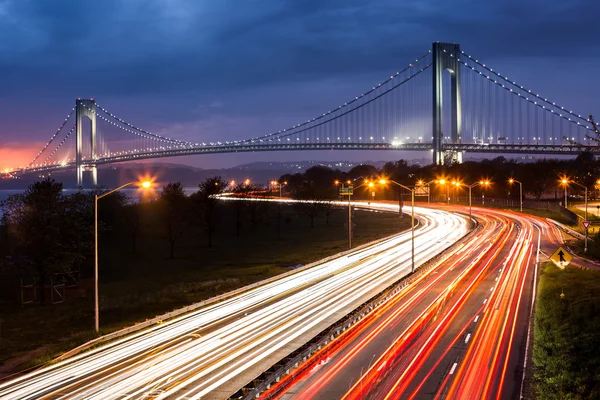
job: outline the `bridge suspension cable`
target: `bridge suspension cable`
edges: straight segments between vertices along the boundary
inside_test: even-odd
[[[363,93],[333,109],[326,112],[321,115],[279,131],[264,135],[255,137],[248,139],[235,142],[236,143],[247,143],[255,141],[259,141],[275,137],[275,138],[284,137],[303,132],[314,127],[322,125],[337,118],[331,118],[323,122],[312,125],[307,129],[299,130],[299,128],[303,128],[310,124],[327,118],[332,114],[340,113],[342,111],[381,89],[398,77],[408,71],[414,68],[421,62],[431,55],[431,50],[420,57],[403,69],[390,76],[390,77]],[[420,70],[408,79],[403,80],[401,84],[413,78],[424,71]],[[361,107],[354,107],[350,112],[357,109]],[[344,112],[343,115],[347,115],[349,112]],[[389,92],[391,90],[387,90],[384,94]],[[430,66],[429,62],[426,66]],[[378,95],[376,98],[382,97]]]
[[[488,75],[467,64],[464,59],[459,59],[463,64],[470,67],[473,71],[477,71],[480,75],[484,76],[500,86],[520,97],[539,106],[541,108],[558,115],[562,118],[573,123],[581,125],[582,124],[559,114],[562,112],[569,115],[575,119],[589,123],[591,122],[589,118],[586,118],[550,101],[546,98],[520,85],[516,82],[503,75],[482,63],[477,59],[461,51],[461,53],[471,61],[482,68],[503,80],[517,89],[527,93],[526,96],[512,90],[501,83],[495,80]],[[552,108],[547,108],[528,97],[529,95],[536,98],[539,102],[547,105]],[[589,125],[582,125],[587,129],[593,130],[593,128]],[[553,109],[561,110],[559,111],[554,111]]]
[[[115,120],[131,129],[131,131],[115,123],[104,117],[100,113],[96,113],[96,115],[101,117],[106,121],[130,133],[139,135],[141,136],[146,135],[148,138],[157,140],[157,141],[177,143],[184,145],[193,145],[193,142],[183,141],[169,138],[164,136],[158,135],[137,127],[127,122],[113,114],[96,103],[96,107],[101,110],[101,111]],[[141,135],[133,131],[141,132],[144,135]]]
[[[69,138],[76,128],[76,125],[73,125],[72,127],[58,145],[54,149],[46,158],[42,164],[46,164],[58,151],[66,142]]]
[[[292,132],[288,132],[284,134],[277,134],[276,138],[282,138],[298,134],[329,123],[340,118],[348,115],[359,109],[364,107],[389,93],[411,80],[432,66],[428,64],[422,68],[393,86],[360,104],[355,107],[338,114],[325,121],[323,121],[309,127],[299,130],[295,130]],[[243,142],[254,141],[257,139],[250,139]],[[267,140],[271,141],[275,138],[271,137]]]
[[[42,149],[27,166],[27,168],[31,167],[35,162],[53,142],[62,130],[71,116],[72,116],[76,108],[72,108],[70,112],[60,126],[56,132],[52,136],[48,142],[46,143]]]

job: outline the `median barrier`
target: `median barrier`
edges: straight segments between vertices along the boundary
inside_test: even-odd
[[[462,243],[478,231],[481,227],[476,220],[472,218],[472,229],[456,242],[443,251],[422,264],[414,273],[410,273],[391,285],[381,293],[362,304],[354,310],[319,333],[312,339],[298,349],[282,359],[235,393],[229,400],[249,400],[259,398],[269,399],[279,394],[280,390],[272,392],[267,396],[260,397],[265,392],[270,389],[273,384],[279,382],[285,375],[301,373],[313,364],[305,363],[316,352],[352,327],[369,313],[395,296],[398,292],[406,287],[415,279],[426,273],[441,259],[451,257],[446,253],[456,246]],[[260,382],[257,386],[255,382]]]

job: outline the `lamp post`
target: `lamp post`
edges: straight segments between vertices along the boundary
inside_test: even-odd
[[[452,181],[452,185],[454,185],[456,189],[456,202],[459,203],[459,196],[458,189],[460,188],[461,184],[459,181]]]
[[[271,182],[273,186],[277,187],[278,185],[279,189],[279,197],[281,200],[282,196],[282,187],[285,185],[287,185],[287,181],[285,181],[282,183],[279,182],[274,180],[274,181]]]
[[[443,186],[446,186],[447,192],[446,199],[447,197],[447,203],[450,204],[449,189],[450,182],[445,179],[440,179],[435,182]]]
[[[569,181],[567,178],[563,177],[562,179],[561,177],[560,183],[563,185],[564,189],[564,207],[567,208],[567,189]]]
[[[352,247],[352,218],[351,195],[349,190],[346,195],[348,196],[348,248],[351,249]],[[344,189],[344,183],[342,183],[338,180],[334,181],[334,183],[337,186],[341,185],[341,189]],[[347,180],[347,188],[350,189],[352,184],[351,180]],[[352,187],[352,190],[359,188],[367,184],[366,182],[356,187]]]
[[[100,195],[95,194],[94,209],[94,240],[95,256],[94,279],[94,317],[95,331],[99,333],[99,290],[98,267],[98,200],[107,196],[121,189],[133,184],[139,183],[141,187],[146,189],[151,187],[152,183],[149,181],[140,182],[133,181],[125,184],[117,188]]]
[[[464,185],[468,187],[469,191],[469,216],[471,219],[472,215],[472,188],[473,188],[477,186],[482,186],[486,187],[490,185],[492,183],[488,180],[482,180],[469,185]]]
[[[412,244],[411,253],[411,272],[415,272],[415,249],[414,242],[415,238],[414,209],[415,192],[414,188],[410,188],[397,182],[392,180],[380,179],[379,183],[384,185],[388,182],[398,185],[400,187],[410,191],[411,193],[411,232],[412,236],[411,240]]]
[[[520,212],[523,212],[523,200],[522,187],[522,183],[512,178],[509,179],[509,184],[518,183],[520,187]]]
[[[567,179],[567,184],[570,183],[574,184],[585,189],[585,207],[584,220],[588,222],[588,191],[587,186],[586,186],[574,181],[568,181]],[[588,232],[588,228],[584,226],[585,233],[584,252],[587,252]],[[566,184],[565,186],[565,191],[566,189]]]

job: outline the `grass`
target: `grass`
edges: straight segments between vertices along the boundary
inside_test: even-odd
[[[564,270],[559,269],[551,263],[546,263],[543,267],[538,288],[535,321],[533,354],[535,386],[538,398],[547,399],[583,399],[600,398],[600,305],[597,301],[600,297],[600,272],[568,267]]]
[[[298,214],[293,206],[283,206],[279,239],[277,233],[274,206],[252,226],[246,218],[240,237],[236,236],[232,210],[225,206],[225,212],[213,240],[213,248],[208,248],[202,231],[192,229],[177,245],[175,258],[170,260],[167,242],[159,222],[150,220],[143,223],[144,234],[139,238],[136,255],[132,253],[129,237],[123,232],[111,232],[100,241],[100,309],[101,333],[105,334],[172,310],[288,271],[290,266],[309,263],[347,249],[345,224],[346,214],[342,209],[333,213],[327,226],[324,217],[317,218],[313,229],[307,217]],[[86,296],[52,306],[31,305],[22,309],[18,304],[0,304],[0,314],[3,320],[0,346],[0,372],[15,371],[45,362],[65,351],[93,338],[93,297],[91,274],[88,270],[88,277],[82,280],[80,288],[86,291]],[[410,218],[401,218],[390,214],[356,211],[354,220],[356,224],[353,246],[357,246],[409,228]]]

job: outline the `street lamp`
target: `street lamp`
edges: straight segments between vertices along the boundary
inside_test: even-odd
[[[472,215],[472,188],[476,187],[477,186],[481,186],[488,187],[492,183],[488,180],[482,180],[469,185],[465,184],[469,189],[469,216],[471,219]]]
[[[133,181],[125,184],[117,188],[100,195],[96,194],[94,204],[94,237],[95,257],[94,280],[94,301],[95,307],[94,311],[95,325],[95,331],[99,333],[99,291],[98,268],[98,200],[130,185],[139,184],[141,188],[147,189],[152,186],[152,182],[148,181],[139,182]]]
[[[509,179],[509,184],[518,183],[520,187],[520,212],[523,212],[523,200],[522,187],[522,183],[512,178]]]
[[[395,184],[400,187],[410,191],[411,193],[411,229],[412,237],[411,242],[412,240],[411,261],[411,272],[414,273],[415,269],[415,248],[414,243],[415,235],[414,212],[415,190],[414,188],[410,188],[395,181],[391,180],[381,179],[379,183],[384,185],[388,182]]]
[[[564,177],[559,180],[560,184],[563,185],[564,189],[564,207],[567,208],[567,189],[569,182],[568,178]]]
[[[375,184],[372,182],[370,182],[369,181],[368,186],[371,190],[372,194],[372,200],[374,203],[375,199],[375,195],[374,186]]]
[[[282,196],[282,189],[283,185],[287,185],[287,181],[285,181],[282,183],[274,180],[271,182],[272,186],[279,187],[279,197],[281,200]],[[338,180],[337,182],[336,180],[336,186],[337,184]]]
[[[348,196],[348,245],[350,250],[352,247],[352,214],[351,199],[352,193],[351,195],[350,189],[352,190],[357,189],[363,186],[367,185],[372,188],[375,185],[371,182],[365,181],[361,184],[355,187],[352,187],[352,180],[347,180],[347,185],[348,192],[339,194]],[[341,189],[345,189],[344,184],[339,181],[340,180],[335,180],[334,183],[337,187],[341,185],[340,191],[341,193],[342,191]]]
[[[580,187],[584,188],[585,192],[585,214],[584,219],[587,223],[588,219],[588,191],[587,186],[581,184],[575,181],[566,179],[562,179],[562,181],[566,181],[565,186],[565,192],[566,190],[566,186],[570,183],[571,183]],[[584,226],[585,233],[584,252],[587,252],[588,232],[588,228]]]
[[[450,204],[450,199],[449,190],[450,182],[445,179],[440,179],[435,182],[443,186],[446,186],[447,192],[447,197],[446,195],[447,201],[447,203]]]
[[[455,186],[456,190],[456,198],[457,204],[459,201],[459,196],[458,189],[460,188],[461,184],[461,182],[454,180],[456,181],[452,181],[452,185]]]

